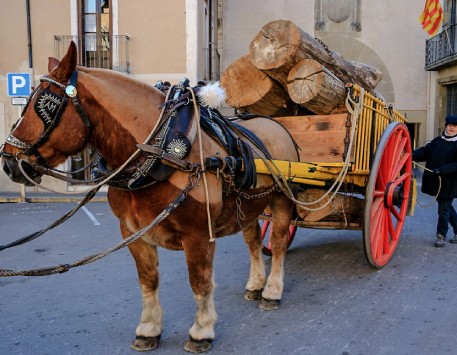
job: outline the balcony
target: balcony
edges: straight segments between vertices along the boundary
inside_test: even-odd
[[[425,62],[425,71],[437,71],[452,66],[457,65],[457,55],[456,51],[457,47],[456,42],[456,37],[457,25],[453,25],[448,27],[442,32],[426,41]]]
[[[118,35],[110,36],[107,34],[98,35],[92,34],[87,34],[82,37],[76,36],[54,36],[54,55],[58,58],[62,58],[65,54],[71,41],[75,42],[78,48],[78,65],[95,68],[101,68],[110,69],[128,74],[130,73],[129,52],[129,42],[130,38],[126,35]]]

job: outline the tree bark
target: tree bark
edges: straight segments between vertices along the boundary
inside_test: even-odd
[[[334,221],[349,220],[347,221],[359,220],[363,210],[364,210],[364,200],[356,197],[338,193],[332,201],[325,207],[319,210],[313,211],[309,211],[303,207],[297,204],[297,212],[304,221],[311,222],[315,222],[323,220]],[[298,194],[298,200],[307,203],[315,201],[323,197],[323,195],[328,191],[316,189],[308,189]],[[316,209],[327,203],[330,197],[328,196],[321,201],[309,207]]]
[[[271,77],[278,81],[285,87],[287,87],[287,76],[294,65],[304,59],[314,59],[323,65],[345,84],[348,83],[354,83],[359,85],[367,90],[372,91],[382,78],[382,74],[378,69],[362,63],[347,60],[337,53],[332,51],[321,42],[315,39],[288,20],[277,20],[268,23],[263,27],[252,41],[250,45],[250,60],[254,66],[266,72]]]
[[[308,109],[315,114],[329,114],[342,104],[344,104],[346,96],[346,89],[344,83],[340,80],[326,68],[316,61],[311,59],[304,59],[296,64],[290,71],[287,80],[287,90],[292,101]]]
[[[288,116],[297,114],[297,105],[293,103],[285,89],[279,84],[273,80],[265,73],[252,65],[247,55],[236,60],[223,72],[220,82],[226,93],[226,103],[230,106],[244,112],[253,113],[269,116]],[[309,112],[307,110],[301,109],[300,113]]]

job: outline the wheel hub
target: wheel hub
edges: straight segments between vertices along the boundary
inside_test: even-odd
[[[389,182],[388,184],[387,182],[386,188],[384,194],[384,205],[387,209],[394,205],[395,206],[399,208],[401,207],[401,204],[403,200],[404,195],[403,184],[396,186],[393,182]]]

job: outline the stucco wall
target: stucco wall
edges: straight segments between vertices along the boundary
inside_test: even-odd
[[[119,0],[119,34],[127,34],[130,38],[131,73],[135,75],[149,73],[147,74],[186,73],[186,23],[185,0],[169,0],[160,2],[158,7],[156,1],[146,0],[137,0],[133,2],[128,0]]]
[[[313,33],[314,23],[314,0],[288,0],[284,1],[268,0],[225,0],[223,10],[223,52],[222,71],[226,69],[233,61],[244,55],[249,53],[249,45],[264,24],[277,19],[286,19],[290,20],[307,32]]]
[[[386,0],[380,1],[362,0],[360,14],[361,32],[348,32],[349,25],[345,23],[336,23],[322,31],[314,31],[315,17],[314,0],[299,1],[251,0],[231,0],[224,1],[223,24],[223,57],[222,70],[226,69],[233,61],[249,52],[249,44],[264,24],[272,20],[283,19],[290,20],[314,37],[318,37],[334,51],[341,54],[347,59],[359,61],[380,68],[385,74],[385,79],[376,89],[399,111],[406,114],[410,123],[419,123],[421,131],[419,135],[420,143],[425,142],[425,131],[427,124],[428,73],[424,71],[425,41],[428,35],[421,27],[418,20],[424,5],[423,1],[409,0]],[[344,3],[352,2],[348,0]]]

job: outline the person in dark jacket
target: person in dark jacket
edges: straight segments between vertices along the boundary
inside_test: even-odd
[[[426,161],[425,169],[422,180],[422,186],[421,190],[423,193],[437,197],[438,207],[438,221],[437,225],[435,247],[443,247],[446,243],[446,236],[450,225],[453,227],[454,237],[450,239],[450,243],[457,243],[457,214],[452,204],[454,198],[457,197],[457,116],[447,116],[445,120],[446,127],[443,133],[424,146],[413,151],[412,160],[419,162]]]

